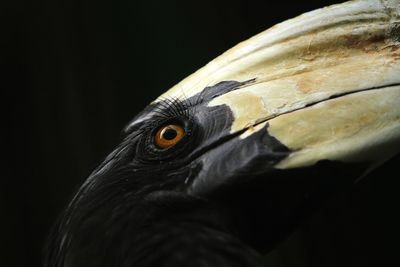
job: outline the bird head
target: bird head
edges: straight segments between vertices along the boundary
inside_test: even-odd
[[[132,120],[125,130],[127,138],[138,147],[131,160],[138,160],[140,166],[146,161],[151,170],[159,168],[164,176],[166,168],[171,168],[171,177],[179,170],[190,169],[192,173],[184,175],[182,186],[188,194],[203,194],[235,182],[235,177],[262,173],[266,178],[269,172],[276,170],[282,171],[310,167],[322,162],[336,162],[343,165],[364,164],[360,176],[367,173],[398,152],[400,129],[399,119],[400,89],[400,16],[397,1],[353,1],[314,11],[280,24],[236,46],[219,57],[163,94]]]
[[[100,230],[111,236],[133,225],[149,224],[150,218],[154,222],[153,206],[162,207],[156,211],[159,220],[166,216],[177,219],[196,212],[197,208],[189,204],[193,200],[206,201],[226,222],[227,228],[256,249],[263,250],[273,245],[288,232],[305,213],[345,184],[351,184],[400,151],[400,1],[372,1],[352,1],[311,12],[279,24],[231,49],[157,98],[130,122],[125,129],[123,141],[92,174],[83,185],[69,206],[59,230],[61,242],[57,251],[74,246],[74,232],[78,231],[88,239],[96,237],[88,234],[99,225],[106,225]],[[204,213],[198,220],[206,220]]]

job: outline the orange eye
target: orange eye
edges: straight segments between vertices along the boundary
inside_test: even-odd
[[[156,133],[154,141],[155,141],[156,146],[162,149],[165,149],[173,146],[179,142],[185,135],[185,131],[183,127],[180,125],[174,124],[170,124],[168,125],[162,126]]]

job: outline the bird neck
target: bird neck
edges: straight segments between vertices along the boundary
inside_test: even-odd
[[[228,232],[218,226],[190,220],[185,221],[168,221],[156,222],[143,228],[136,232],[135,237],[135,245],[131,247],[129,253],[131,256],[130,261],[128,266],[138,266],[142,267],[153,266],[236,266],[261,266],[262,261],[261,256]]]
[[[191,198],[184,194],[158,194],[145,197],[140,200],[124,202],[120,199],[95,207],[81,203],[75,207],[91,207],[91,210],[72,210],[67,215],[68,221],[64,221],[59,229],[63,229],[64,233],[56,233],[55,239],[49,244],[50,252],[47,267],[60,266],[88,267],[93,266],[99,267],[104,266],[135,266],[139,267],[160,266],[186,266],[189,261],[191,266],[261,266],[261,257],[249,247],[229,232],[226,226],[224,212],[202,200]],[[119,202],[119,206],[114,205]]]

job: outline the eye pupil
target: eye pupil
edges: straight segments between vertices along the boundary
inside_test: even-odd
[[[176,138],[178,133],[177,132],[176,130],[171,128],[167,128],[163,133],[162,137],[167,140],[172,140]]]

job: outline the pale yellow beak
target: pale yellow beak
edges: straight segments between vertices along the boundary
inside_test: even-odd
[[[268,123],[268,133],[294,152],[275,166],[282,169],[309,166],[321,160],[332,160],[350,162],[367,161],[376,166],[400,151],[400,0],[358,0],[336,5],[310,12],[277,25],[231,49],[162,95],[160,99],[167,97],[186,98],[200,93],[205,87],[229,80],[242,81],[255,80],[237,90],[218,96],[210,102],[208,106],[227,105],[233,113],[234,119],[230,133],[246,130],[240,137],[245,138],[262,129]]]

